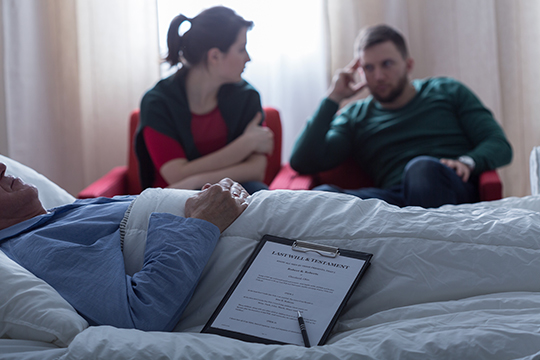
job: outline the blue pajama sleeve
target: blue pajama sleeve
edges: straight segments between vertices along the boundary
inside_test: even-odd
[[[220,235],[218,228],[214,225],[202,220],[189,218],[183,218],[168,214],[159,213],[151,215],[147,236],[147,241],[143,268],[131,277],[126,275],[127,294],[133,327],[144,330],[170,331],[174,328],[192,295],[202,272],[208,261],[216,245]]]

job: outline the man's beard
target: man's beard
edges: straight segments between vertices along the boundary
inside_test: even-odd
[[[386,96],[381,96],[376,93],[377,92],[371,91],[371,93],[375,99],[379,102],[383,104],[386,103],[391,103],[399,97],[404,91],[409,82],[408,77],[406,72],[401,79],[399,81],[396,87]]]

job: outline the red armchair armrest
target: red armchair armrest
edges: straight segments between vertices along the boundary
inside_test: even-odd
[[[128,166],[116,166],[105,175],[84,189],[77,195],[79,199],[102,197],[112,197],[118,195],[126,194],[127,182],[127,178]]]
[[[490,201],[495,200],[502,199],[502,182],[496,170],[490,170],[484,172],[480,174],[479,181],[479,195],[480,201]]]

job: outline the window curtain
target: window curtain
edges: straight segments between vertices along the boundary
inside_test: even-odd
[[[416,64],[413,77],[452,76],[468,85],[492,111],[505,130],[514,149],[514,160],[510,166],[500,169],[505,196],[522,196],[530,193],[528,160],[531,149],[540,144],[540,103],[535,101],[540,89],[538,71],[540,23],[540,2],[529,0],[384,0],[237,1],[231,4],[220,1],[256,24],[248,36],[248,49],[253,61],[247,65],[245,76],[261,93],[263,105],[276,107],[281,111],[284,128],[283,161],[287,161],[297,135],[324,95],[331,75],[349,62],[353,54],[353,42],[359,30],[365,26],[385,22],[400,29],[408,39],[410,50]],[[161,78],[159,41],[165,41],[163,32],[158,36],[158,15],[168,2],[177,6],[169,15],[174,16],[191,3],[203,8],[213,5],[204,1],[151,0],[0,0],[2,35],[0,41],[0,152],[34,168],[74,194],[115,166],[126,164],[128,112],[139,106],[140,97]]]
[[[159,77],[159,66],[156,5],[154,1],[142,0],[1,0],[2,49],[1,94],[4,105],[0,113],[1,149],[2,153],[39,171],[75,195],[85,186],[118,165],[127,164],[128,119],[130,111],[139,106],[140,97]]]
[[[514,158],[511,164],[498,170],[503,182],[504,196],[522,196],[530,194],[529,173],[529,155],[533,147],[540,144],[540,104],[536,99],[540,93],[538,59],[540,55],[540,44],[537,40],[540,36],[540,2],[528,0],[406,0],[332,0],[327,2],[330,36],[331,72],[346,65],[351,60],[354,40],[361,28],[380,23],[386,23],[399,29],[408,40],[411,56],[415,59],[414,78],[422,78],[432,76],[451,76],[461,81],[473,90],[491,111],[502,126],[514,149]]]

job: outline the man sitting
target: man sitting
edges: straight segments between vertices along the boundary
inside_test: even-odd
[[[65,299],[92,325],[111,325],[124,328],[135,328],[145,330],[168,331],[173,329],[190,299],[201,274],[222,232],[246,209],[248,193],[238,184],[226,178],[214,185],[207,184],[201,191],[187,200],[185,204],[185,218],[166,213],[152,213],[149,219],[143,268],[132,276],[126,275],[122,250],[122,222],[126,222],[134,196],[82,200],[47,211],[41,206],[36,188],[6,174],[6,165],[0,162],[0,249],[9,257],[49,284]]]
[[[379,198],[398,206],[418,205],[426,208],[477,201],[478,196],[477,183],[479,173],[508,164],[512,157],[512,150],[502,130],[491,114],[470,90],[456,80],[441,77],[410,81],[409,76],[415,63],[409,56],[405,41],[397,31],[385,25],[369,27],[361,33],[357,41],[355,58],[347,68],[338,72],[334,79],[327,96],[296,142],[290,161],[291,166],[300,173],[308,174],[328,170],[338,165],[351,156],[374,181],[377,188],[345,190],[327,184],[314,189],[347,193],[362,198]],[[366,99],[354,102],[337,114],[341,101],[350,99],[366,86],[372,94]],[[355,82],[355,74],[364,77],[364,81]]]

